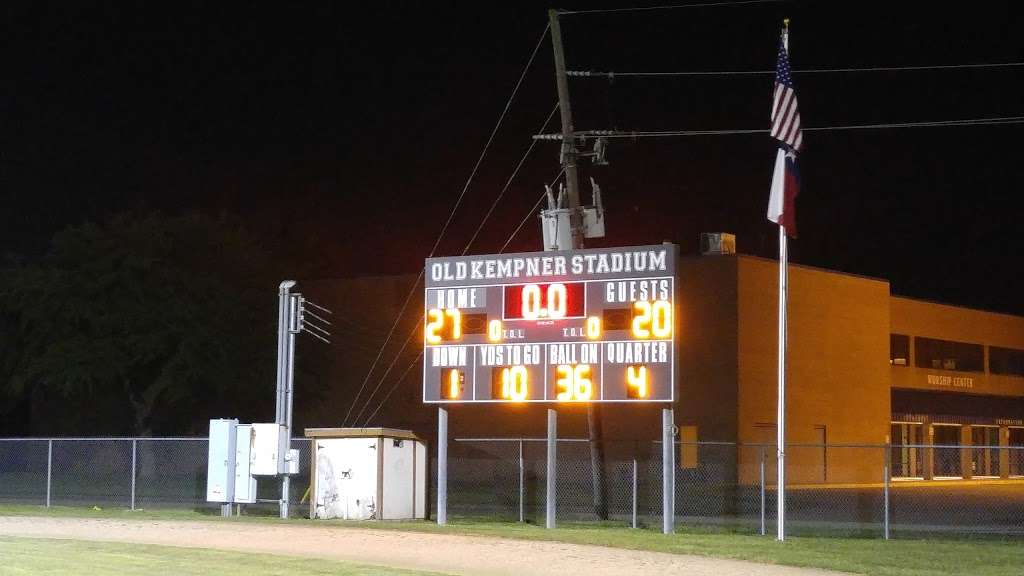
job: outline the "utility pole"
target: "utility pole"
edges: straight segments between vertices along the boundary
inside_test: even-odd
[[[290,447],[293,402],[292,404],[294,376],[293,370],[296,334],[293,302],[295,297],[290,291],[295,285],[296,281],[286,280],[279,285],[279,312],[276,413],[275,422],[285,430],[278,449],[280,453],[288,454]],[[281,476],[281,497],[279,503],[279,514],[281,518],[288,518],[290,501],[290,476],[287,471],[277,470]]]
[[[572,116],[564,53],[558,11],[554,9],[549,9],[549,19],[555,64],[556,83],[559,102],[562,132],[561,161],[565,171],[572,245],[572,250],[584,248],[584,233],[583,216],[580,200],[577,164],[578,154]],[[589,403],[587,407],[589,437],[591,454],[593,501],[595,513],[599,519],[607,519],[608,514],[604,475],[604,464],[605,460],[600,407],[595,403]]]
[[[558,11],[550,8],[549,17],[553,46],[557,90],[558,94],[562,131],[561,161],[565,169],[565,173],[570,215],[572,242],[572,249],[583,248],[582,218],[580,212],[580,202],[577,166],[577,154],[565,62]]]
[[[294,370],[296,335],[303,331],[330,345],[330,332],[318,323],[329,326],[331,322],[306,306],[330,315],[331,311],[308,300],[299,293],[290,291],[297,283],[291,280],[285,280],[279,284],[279,308],[276,407],[275,423],[283,429],[279,438],[278,452],[281,456],[279,462],[284,463],[284,468],[277,471],[281,479],[281,497],[279,501],[279,514],[281,518],[288,518],[290,505],[290,475],[297,472],[297,461],[292,465],[293,460],[297,457],[297,451],[292,452],[291,445],[293,421]],[[295,472],[291,471],[294,466]]]

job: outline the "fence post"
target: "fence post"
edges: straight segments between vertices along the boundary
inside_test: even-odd
[[[638,527],[637,518],[637,480],[638,476],[637,469],[637,460],[635,455],[632,461],[632,528],[636,529]]]
[[[523,441],[521,437],[518,442],[518,454],[519,476],[519,522],[525,522],[525,504],[524,499],[525,495],[524,486],[524,464]]]
[[[765,480],[765,458],[764,445],[759,448],[760,452],[760,533],[762,536],[766,535],[765,512],[766,497]]]
[[[52,454],[53,440],[49,438],[48,443],[47,474],[46,493],[46,506],[48,509],[51,505],[51,490],[52,468]]]
[[[135,512],[136,506],[136,475],[137,468],[136,464],[137,444],[137,439],[132,439],[132,448],[131,491],[131,510]]]
[[[890,495],[889,491],[890,485],[890,466],[891,450],[885,450],[885,463],[883,467],[884,509],[884,539],[890,539]]]

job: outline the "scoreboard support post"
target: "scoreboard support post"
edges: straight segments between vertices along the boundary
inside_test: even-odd
[[[674,532],[674,515],[675,475],[674,422],[673,409],[663,409],[663,428],[662,443],[663,453],[662,457],[663,463],[663,534],[670,534]]]
[[[518,442],[518,461],[519,483],[519,522],[521,523],[525,522],[525,490],[524,457],[524,445],[523,440],[521,437]]]
[[[547,448],[546,481],[546,529],[552,529],[556,527],[556,496],[557,462],[556,454],[557,446],[557,414],[556,410],[548,408],[547,413]]]
[[[437,495],[437,509],[436,520],[438,525],[445,525],[447,522],[447,467],[448,417],[447,410],[443,407],[438,407],[438,472]]]

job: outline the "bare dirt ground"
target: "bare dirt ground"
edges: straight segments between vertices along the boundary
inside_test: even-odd
[[[597,576],[629,574],[638,576],[676,574],[695,576],[788,576],[835,575],[839,573],[820,570],[757,564],[749,562],[561,543],[453,535],[331,527],[236,523],[27,517],[0,517],[0,535],[124,542],[243,551],[321,558],[466,575],[575,575]]]

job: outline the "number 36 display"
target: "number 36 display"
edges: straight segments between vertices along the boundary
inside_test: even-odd
[[[674,400],[676,311],[674,303],[677,250],[671,243],[652,246],[427,259],[425,271],[424,352],[424,402],[665,402]]]

